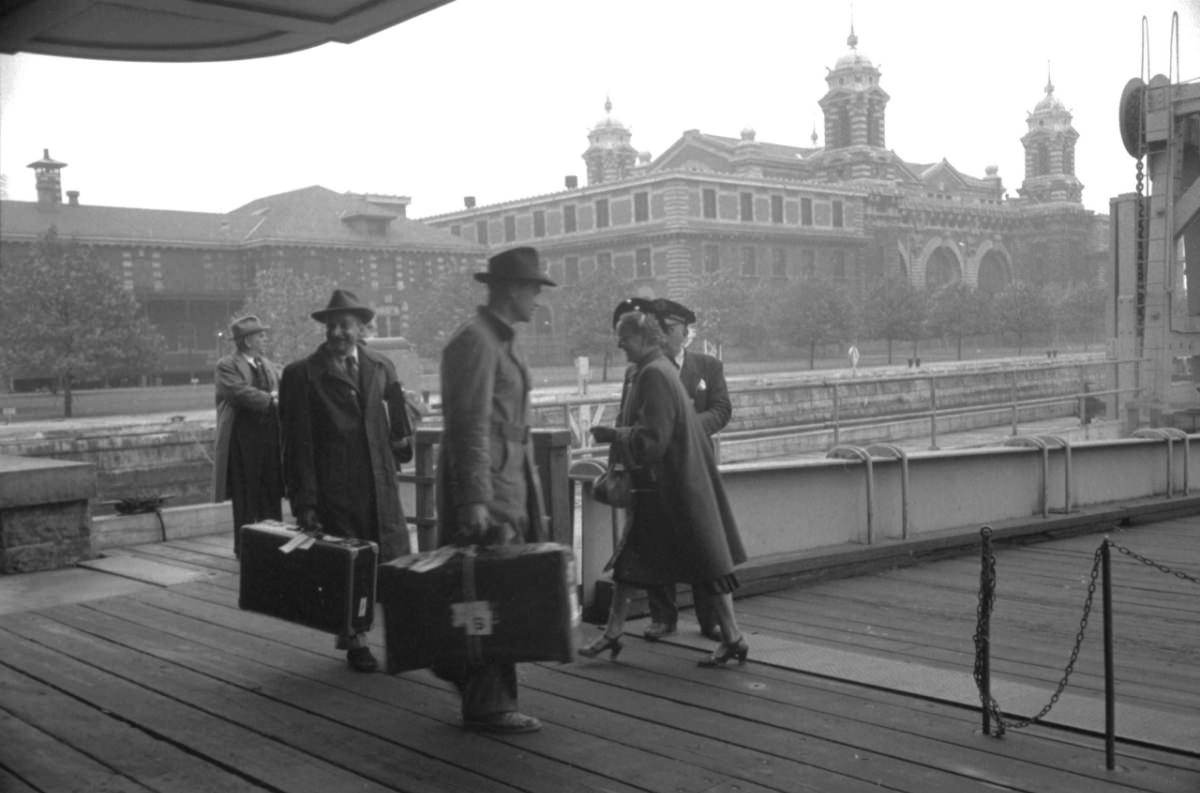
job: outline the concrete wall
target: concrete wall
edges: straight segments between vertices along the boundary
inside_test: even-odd
[[[57,569],[94,556],[91,534],[89,501],[96,493],[95,467],[85,464],[52,460],[37,460],[0,456],[0,574]]]

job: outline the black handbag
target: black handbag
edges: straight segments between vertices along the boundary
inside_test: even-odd
[[[593,498],[600,503],[616,508],[626,508],[632,505],[633,486],[632,479],[632,465],[625,454],[623,445],[618,450],[618,444],[614,443],[610,447],[609,468],[593,481]]]

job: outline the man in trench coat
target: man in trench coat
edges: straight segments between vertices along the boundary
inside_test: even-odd
[[[263,520],[280,520],[283,493],[279,423],[277,405],[278,377],[275,365],[263,355],[263,344],[268,330],[256,316],[246,316],[235,321],[229,331],[238,351],[219,360],[214,374],[217,415],[217,436],[214,459],[213,500],[218,503],[231,498],[234,523],[234,553],[240,557],[240,527]]]
[[[365,329],[375,314],[350,291],[337,289],[326,308],[312,313],[312,318],[326,325],[326,341],[312,354],[285,367],[280,384],[280,410],[283,433],[283,458],[286,489],[292,512],[302,529],[377,542],[380,562],[410,553],[408,533],[396,483],[398,459],[408,455],[408,423],[399,419],[405,409],[405,399],[392,361],[363,344]],[[338,648],[347,650],[347,662],[355,671],[374,672],[379,667],[363,634],[338,637]]]
[[[441,363],[441,390],[444,427],[437,480],[440,544],[516,544],[546,540],[544,513],[529,433],[530,372],[515,342],[515,324],[532,320],[542,287],[556,285],[542,271],[536,249],[521,246],[498,254],[489,260],[487,270],[473,276],[488,286],[488,302],[452,334],[443,351]],[[513,663],[438,663],[433,671],[456,685],[461,697],[464,728],[501,733],[526,733],[541,729],[539,720],[518,711],[516,669]]]

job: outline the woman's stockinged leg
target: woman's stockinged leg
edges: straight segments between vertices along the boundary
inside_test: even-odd
[[[620,637],[623,633],[630,602],[633,592],[633,588],[624,583],[614,582],[612,600],[610,611],[605,631],[605,635],[609,637]]]
[[[741,637],[741,632],[736,620],[732,593],[720,593],[712,596],[713,609],[725,643],[732,644],[738,641]]]

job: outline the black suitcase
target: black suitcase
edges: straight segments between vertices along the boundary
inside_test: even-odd
[[[435,662],[454,664],[481,662],[572,661],[576,653],[577,606],[572,553],[566,546],[550,543],[473,548],[469,551],[448,548],[399,558],[380,565],[379,590],[385,628],[386,671],[390,674],[433,666]]]
[[[275,521],[264,521],[241,527],[239,607],[341,636],[369,631],[373,623],[378,555],[376,543],[324,534],[309,539],[293,526]],[[294,540],[302,545],[284,553],[285,548]]]

